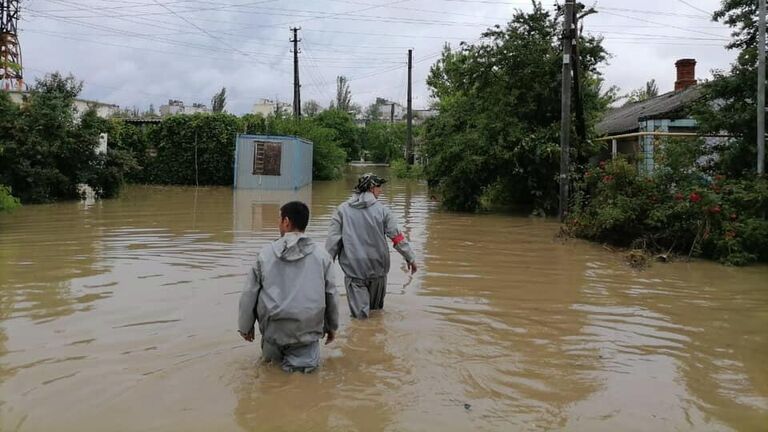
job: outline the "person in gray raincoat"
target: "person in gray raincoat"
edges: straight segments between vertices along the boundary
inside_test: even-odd
[[[351,314],[354,318],[363,319],[368,318],[370,311],[383,308],[390,262],[388,240],[392,242],[393,246],[406,260],[409,270],[413,273],[417,270],[414,253],[402,232],[398,228],[397,218],[388,207],[377,201],[386,180],[368,172],[360,177],[354,193],[350,199],[339,206],[332,217],[326,242],[326,249],[334,260],[338,257],[340,265],[345,275],[345,286]]]
[[[264,361],[277,361],[285,371],[311,372],[319,365],[320,339],[327,334],[326,345],[334,340],[338,325],[337,295],[332,268],[333,261],[324,249],[316,245],[304,232],[309,220],[309,208],[303,203],[295,201],[281,206],[279,227],[281,238],[264,246],[251,270],[240,298],[238,327],[240,335],[251,343],[254,339],[254,324],[258,321]]]

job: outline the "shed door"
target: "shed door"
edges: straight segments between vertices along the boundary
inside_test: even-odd
[[[266,141],[254,141],[253,166],[252,174],[256,175],[281,176],[281,165],[282,145],[280,142]]]

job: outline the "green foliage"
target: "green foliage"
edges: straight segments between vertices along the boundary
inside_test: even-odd
[[[177,115],[166,118],[148,133],[147,139],[152,146],[154,155],[144,158],[143,175],[146,183],[177,184],[231,185],[233,181],[233,172],[235,137],[241,130],[241,120],[233,114],[214,114]]]
[[[22,107],[16,107],[5,94],[0,95],[0,144],[3,150],[0,154],[0,182],[9,185],[22,202],[48,202],[60,199],[79,198],[78,184],[87,183],[101,194],[107,195],[120,186],[99,182],[109,180],[99,172],[105,165],[105,158],[96,153],[100,133],[107,131],[110,127],[107,121],[99,118],[92,109],[78,119],[73,108],[74,100],[83,86],[71,76],[67,77],[54,73],[35,83]],[[112,163],[111,168],[120,178],[132,165],[129,157]]]
[[[643,88],[634,90],[627,95],[627,99],[626,104],[644,101],[650,99],[659,95],[658,87],[654,78],[646,83],[646,86]]]
[[[397,178],[420,179],[424,178],[424,174],[423,167],[419,165],[413,165],[409,166],[404,159],[399,159],[392,162],[390,166],[392,171]]]
[[[657,169],[651,176],[639,175],[635,167],[621,159],[591,167],[584,171],[567,223],[572,233],[579,237],[622,246],[642,247],[653,251],[664,252],[671,251],[686,255],[701,256],[740,266],[755,261],[768,261],[768,222],[765,218],[768,208],[768,181],[764,179],[731,179],[721,174],[715,174],[706,167],[695,164],[701,159],[703,146],[697,141],[670,141],[662,145]]]
[[[0,185],[0,212],[12,210],[20,206],[20,202],[18,198],[12,196],[10,188],[4,185]]]
[[[211,100],[211,111],[215,114],[223,113],[226,105],[226,88],[222,86],[222,89],[213,96]]]
[[[757,75],[757,2],[745,0],[724,0],[721,4],[721,8],[715,12],[714,18],[733,28],[733,39],[727,48],[740,51],[729,72],[713,71],[713,79],[703,84],[703,96],[694,110],[694,116],[698,121],[703,133],[728,133],[736,138],[720,146],[719,151],[720,157],[718,165],[719,171],[730,176],[754,175],[756,171],[757,153],[756,149],[757,135],[756,129],[757,119],[756,109]]]
[[[346,153],[347,160],[357,160],[360,156],[360,146],[358,140],[358,128],[355,123],[352,115],[341,109],[328,109],[318,114],[310,119],[312,125],[323,128],[331,129],[335,131],[335,140],[340,148]]]
[[[348,79],[344,76],[338,76],[336,81],[337,83],[336,100],[331,102],[330,109],[334,109],[339,110],[343,112],[348,112],[352,107],[351,96],[351,92]]]
[[[359,130],[359,141],[365,159],[371,161],[378,163],[388,163],[403,158],[406,135],[406,125],[401,123],[394,124],[379,122],[371,122],[364,128]]]
[[[446,47],[441,58],[432,68],[427,81],[440,114],[426,121],[422,156],[426,162],[426,176],[430,185],[438,188],[447,207],[459,210],[476,210],[482,206],[483,198],[493,191],[498,205],[514,204],[549,213],[557,208],[557,177],[559,169],[560,86],[562,61],[559,19],[536,2],[532,12],[517,11],[504,29],[498,26],[483,33],[483,42],[470,45],[464,44],[457,50]],[[610,99],[601,95],[601,80],[596,67],[605,61],[606,54],[597,38],[580,38],[580,63],[582,68],[585,115],[589,132]],[[594,150],[583,142],[572,145],[572,161],[584,163]]]

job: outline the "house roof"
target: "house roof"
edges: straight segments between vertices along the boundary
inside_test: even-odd
[[[602,135],[624,133],[634,131],[640,128],[638,122],[643,119],[656,117],[674,112],[687,105],[701,96],[701,86],[691,86],[684,90],[676,92],[672,91],[644,101],[629,104],[609,110],[605,116],[596,126],[598,133]]]

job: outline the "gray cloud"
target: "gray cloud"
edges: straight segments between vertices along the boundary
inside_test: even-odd
[[[288,27],[301,26],[301,58],[302,100],[314,99],[326,106],[335,93],[335,77],[342,74],[350,78],[354,101],[365,106],[379,96],[405,102],[407,48],[414,48],[414,106],[425,107],[429,101],[425,79],[444,42],[474,41],[487,26],[504,23],[516,8],[530,9],[530,2],[523,0],[274,0],[270,1],[156,0],[29,0],[24,2],[20,34],[27,80],[48,71],[70,72],[86,82],[83,97],[127,106],[156,107],[171,98],[206,103],[222,85],[228,88],[228,110],[237,114],[248,112],[256,99],[277,97],[288,102],[292,96],[292,60]],[[696,57],[698,78],[707,79],[712,69],[726,69],[736,54],[723,49],[729,33],[726,27],[708,20],[703,13],[674,0],[647,0],[641,4],[631,0],[603,0],[595,5],[600,12],[584,20],[585,31],[604,35],[606,48],[614,55],[603,71],[607,82],[626,91],[643,86],[646,81],[655,77],[662,91],[673,88],[675,59]],[[710,12],[719,6],[719,0],[696,0],[695,6]]]

